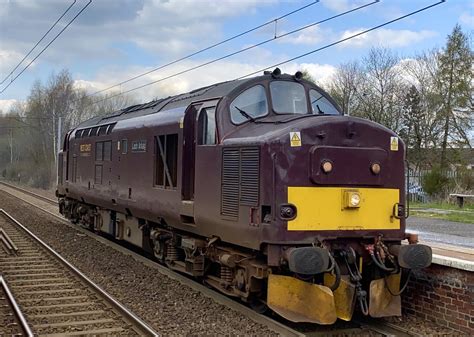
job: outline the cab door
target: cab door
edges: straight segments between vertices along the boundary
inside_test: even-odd
[[[190,222],[194,223],[194,205],[196,184],[196,180],[200,178],[200,172],[196,172],[196,163],[202,161],[201,155],[203,146],[211,146],[215,148],[217,141],[217,135],[215,115],[216,107],[218,100],[209,100],[211,101],[197,102],[193,104],[186,110],[183,122],[183,147],[182,170],[182,201],[181,214],[183,222]]]

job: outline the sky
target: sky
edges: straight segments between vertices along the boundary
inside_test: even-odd
[[[370,4],[371,0],[218,0],[93,0],[80,16],[0,95],[0,110],[6,112],[14,102],[26,100],[33,84],[36,80],[46,83],[51,75],[65,69],[70,71],[77,87],[85,88],[90,94],[190,54],[286,14],[309,4],[302,10],[224,44],[115,88],[116,92],[125,91],[188,69],[261,42],[365,4]],[[139,102],[188,91],[209,84],[234,79],[300,55],[436,2],[436,0],[382,0],[367,7],[290,35],[276,39],[257,47],[189,72],[164,80],[129,93]],[[305,69],[320,83],[328,81],[339,64],[362,58],[373,47],[384,46],[392,49],[402,58],[409,58],[424,51],[443,47],[456,22],[469,34],[474,30],[474,0],[448,0],[443,4],[360,37],[326,49],[280,66],[283,72],[290,73]],[[0,82],[4,79],[74,0],[0,0]],[[77,0],[72,8],[14,73],[0,87],[0,91],[74,17],[89,0]]]

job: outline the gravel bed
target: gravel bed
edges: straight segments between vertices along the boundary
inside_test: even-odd
[[[132,257],[117,251],[65,225],[31,206],[4,192],[0,192],[0,206],[21,222],[64,257],[123,304],[149,323],[155,329],[164,335],[278,335],[266,327],[253,321],[236,311],[215,302],[211,299],[183,284],[137,261]]]
[[[25,189],[40,195],[51,199],[57,199],[56,195],[55,194],[56,189],[57,188],[53,187],[49,189],[36,188],[25,185],[26,184],[19,183],[15,181],[4,180],[5,182],[6,183]]]
[[[458,336],[462,335],[460,332],[438,325],[434,322],[427,320],[423,320],[419,318],[411,316],[404,316],[402,317],[395,317],[385,318],[384,320],[416,334],[426,336]]]

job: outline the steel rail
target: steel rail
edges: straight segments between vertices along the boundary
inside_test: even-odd
[[[358,319],[354,319],[353,322],[359,325],[361,329],[367,329],[370,331],[389,337],[394,336],[398,336],[405,337],[412,336],[421,337],[425,335],[398,326],[394,324],[389,322],[385,322],[377,321],[372,318],[364,318]]]
[[[0,275],[0,283],[4,292],[5,292],[7,299],[12,307],[15,314],[18,319],[21,326],[21,328],[25,334],[29,337],[33,337],[34,335],[22,312],[10,290],[6,281],[3,277],[4,276]]]
[[[70,263],[49,246],[22,224],[13,217],[6,211],[4,209],[0,209],[0,213],[7,217],[8,219],[14,223],[30,236],[36,242],[56,258],[70,271],[74,274],[82,281],[91,288],[118,312],[127,322],[140,331],[141,335],[152,336],[160,336],[156,331],[132,312],[116,300]]]
[[[19,191],[24,193],[42,200],[52,204],[57,205],[58,203],[58,201],[36,193],[20,187],[3,181],[0,181],[0,184],[2,184],[8,187]]]
[[[4,230],[0,226],[0,240],[1,242],[8,251],[8,253],[13,254],[17,254],[18,252],[18,248],[16,245]]]
[[[60,221],[67,226],[80,232],[118,251],[131,256],[136,260],[152,268],[156,269],[161,273],[169,277],[186,285],[221,304],[237,311],[255,322],[265,325],[276,332],[284,336],[292,336],[299,337],[324,335],[337,334],[351,329],[344,328],[321,332],[313,331],[300,332],[288,326],[265,315],[259,314],[250,308],[229,298],[228,297],[192,280],[187,277],[168,268],[154,261],[139,254],[84,228],[72,224],[66,219],[62,217],[18,196],[5,191],[7,193],[46,213]],[[364,329],[387,336],[421,336],[420,334],[396,326],[396,325],[384,322],[380,322],[374,323],[361,320],[352,321],[359,326],[357,329]],[[22,192],[22,189],[16,189]]]

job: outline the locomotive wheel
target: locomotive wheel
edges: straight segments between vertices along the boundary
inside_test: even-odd
[[[251,300],[249,304],[251,308],[251,309],[260,314],[262,314],[266,313],[269,309],[267,305],[263,300],[256,298],[255,298]]]

